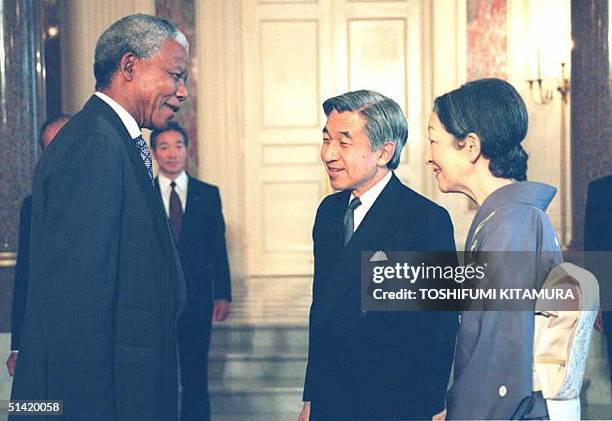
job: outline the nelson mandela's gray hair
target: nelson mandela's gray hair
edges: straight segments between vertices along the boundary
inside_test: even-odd
[[[399,164],[402,150],[407,140],[408,132],[408,127],[406,119],[399,105],[393,100],[377,92],[368,90],[359,90],[345,93],[341,95],[327,99],[323,104],[324,111],[327,117],[334,110],[340,113],[348,111],[357,113],[365,120],[365,131],[370,141],[372,150],[377,152],[385,143],[390,142],[395,144],[395,150],[391,159],[387,164],[388,169],[396,169]]]
[[[96,82],[96,89],[106,88],[110,83],[113,75],[118,69],[121,57],[126,53],[130,52],[141,58],[147,58],[156,54],[160,49],[163,42],[168,39],[176,41],[188,51],[189,45],[185,35],[172,24],[163,18],[142,14],[134,14],[121,18],[105,30],[98,40],[95,48],[94,71]]]

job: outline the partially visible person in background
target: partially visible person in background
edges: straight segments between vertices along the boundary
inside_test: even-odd
[[[179,317],[177,326],[181,389],[181,421],[206,421],[211,418],[208,388],[208,357],[212,320],[223,321],[230,312],[231,292],[230,271],[225,236],[225,228],[219,188],[199,180],[186,173],[189,140],[187,132],[177,123],[171,121],[166,129],[154,130],[151,135],[151,149],[159,167],[159,174],[155,181],[161,195],[178,251],[186,281],[187,303]]]
[[[584,243],[586,254],[586,264],[599,280],[601,300],[604,311],[602,311],[603,320],[600,320],[599,329],[604,332],[607,342],[609,377],[612,382],[612,311],[605,311],[604,305],[609,304],[612,296],[612,268],[608,253],[602,252],[612,252],[612,175],[594,180],[589,184],[585,216]]]
[[[13,286],[13,294],[11,318],[11,350],[8,358],[6,362],[9,376],[13,377],[17,363],[21,334],[25,310],[28,280],[29,248],[31,205],[32,198],[29,194],[23,201],[20,212],[18,250]],[[44,151],[72,116],[67,114],[60,114],[49,119],[42,125],[39,138],[39,142],[40,146]]]

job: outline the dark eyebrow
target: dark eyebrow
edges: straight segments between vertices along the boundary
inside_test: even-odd
[[[322,130],[323,133],[325,134],[329,134],[329,132],[327,128],[328,127],[324,127]]]
[[[352,136],[350,132],[348,131],[340,131],[342,132],[338,132],[340,133],[349,139],[352,139]]]

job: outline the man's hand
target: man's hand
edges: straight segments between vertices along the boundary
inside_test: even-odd
[[[432,421],[445,421],[445,420],[447,413],[446,409],[444,409],[444,410],[434,415],[433,414]]]
[[[230,312],[230,302],[224,299],[214,300],[213,313],[213,320],[218,321],[222,321],[226,319]]]
[[[6,362],[7,367],[9,376],[12,377],[14,376],[16,366],[18,357],[18,352],[14,351],[12,351],[9,356]]]
[[[299,413],[298,421],[309,421],[310,417],[310,405],[311,405],[310,401],[305,401],[302,410],[300,414]]]

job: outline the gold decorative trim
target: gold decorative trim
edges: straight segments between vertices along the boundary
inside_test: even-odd
[[[15,266],[16,265],[17,257],[17,253],[15,252],[0,252],[0,268],[10,268]]]

